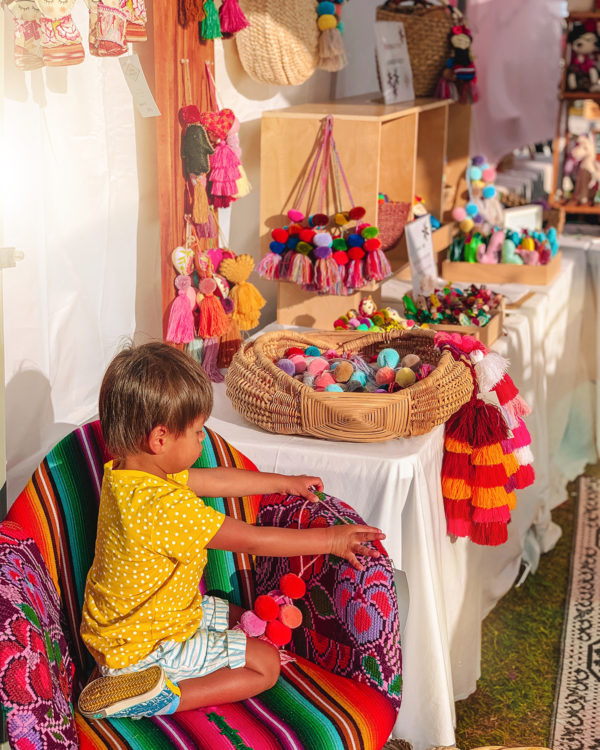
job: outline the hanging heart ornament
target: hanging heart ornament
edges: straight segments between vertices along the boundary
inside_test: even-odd
[[[173,251],[171,257],[173,265],[179,274],[188,275],[192,272],[194,254],[192,250],[179,245]]]

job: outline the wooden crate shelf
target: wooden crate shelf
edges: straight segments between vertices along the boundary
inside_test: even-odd
[[[261,131],[261,196],[260,219],[261,253],[267,254],[273,228],[285,223],[285,214],[296,192],[299,178],[309,161],[323,119],[329,115],[334,116],[334,136],[355,204],[366,208],[366,221],[377,225],[378,193],[386,193],[391,200],[413,203],[415,195],[422,197],[431,213],[440,219],[453,207],[458,191],[457,184],[469,161],[470,107],[439,99],[421,99],[394,105],[383,105],[377,93],[318,104],[303,104],[263,113]],[[279,322],[288,323],[304,319],[306,325],[331,327],[334,318],[355,305],[368,289],[347,297],[337,297],[307,293],[290,283],[279,283],[277,315]],[[401,273],[407,262],[406,246],[402,239],[388,254],[394,273]],[[436,235],[439,249],[447,247],[452,237],[450,228],[443,227]]]

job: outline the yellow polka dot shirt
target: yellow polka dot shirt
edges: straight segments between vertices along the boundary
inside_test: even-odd
[[[221,526],[225,516],[208,506],[187,487],[188,471],[181,472],[163,479],[141,471],[113,470],[111,461],[104,468],[94,560],[86,581],[81,631],[82,639],[98,663],[116,669],[134,664],[156,649],[164,641],[184,641],[194,633],[202,618],[201,597],[199,583],[207,560],[206,545]]]

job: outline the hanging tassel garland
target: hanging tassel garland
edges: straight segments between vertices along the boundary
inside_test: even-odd
[[[382,281],[392,274],[391,266],[384,253],[379,248],[367,253],[366,266],[366,276],[369,280],[378,281]]]
[[[262,258],[259,262],[256,270],[260,277],[269,280],[277,280],[279,277],[278,269],[281,262],[281,254],[270,252]]]
[[[247,174],[242,164],[239,164],[239,172],[240,176],[236,182],[236,192],[234,196],[236,200],[237,199],[244,197],[250,193],[252,189],[252,186],[248,179]]]
[[[254,285],[244,281],[235,285],[230,292],[230,296],[233,300],[235,304],[235,308],[233,317],[239,326],[239,329],[245,331],[254,328],[258,325],[260,316],[260,311],[266,303],[266,300]]]
[[[505,374],[501,379],[493,388],[498,398],[499,403],[503,406],[514,399],[518,394],[518,390],[509,375]]]
[[[313,275],[314,271],[313,266],[309,258],[301,253],[293,252],[293,256],[287,269],[286,279],[301,286],[305,286],[313,283]]]
[[[204,5],[204,10],[205,16],[200,25],[200,34],[201,38],[209,40],[223,37],[220,26],[219,15],[213,0],[205,0]]]
[[[492,390],[501,380],[505,375],[509,366],[508,360],[495,352],[490,352],[474,365],[479,388],[481,392],[486,393]]]
[[[192,308],[188,294],[188,290],[191,286],[191,280],[189,276],[185,275],[178,275],[175,280],[175,285],[178,291],[177,296],[173,301],[170,311],[166,336],[166,340],[172,343],[190,343],[194,338],[194,321]]]
[[[230,36],[243,29],[249,26],[249,22],[242,10],[239,4],[238,0],[223,0],[222,4],[219,10],[220,25],[223,36]]]
[[[199,335],[205,339],[222,336],[229,328],[229,320],[219,300],[213,295],[216,288],[216,282],[211,278],[204,278],[200,283],[198,287],[200,294],[205,295],[200,303]]]

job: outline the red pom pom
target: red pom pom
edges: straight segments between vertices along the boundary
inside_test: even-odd
[[[337,251],[332,254],[332,257],[337,264],[341,266],[346,265],[349,261],[348,254],[344,251]]]
[[[322,227],[327,225],[329,222],[329,218],[326,214],[318,213],[311,216],[311,220],[312,226]]]
[[[184,126],[195,123],[199,123],[202,117],[201,113],[199,109],[196,105],[188,105],[181,108],[178,113],[180,124]]]
[[[300,240],[311,244],[313,238],[315,234],[315,231],[309,228],[305,228],[300,231],[299,236]]]
[[[277,228],[272,231],[271,235],[273,240],[280,243],[285,244],[289,238],[289,234],[285,229],[281,228]]]
[[[297,224],[292,224],[288,226],[288,232],[290,236],[297,235],[300,233],[303,228],[299,225]]]
[[[290,359],[291,357],[295,355],[299,355],[303,356],[304,355],[304,351],[298,347],[290,347],[285,351],[284,356],[286,359]]]
[[[351,247],[348,252],[348,257],[352,260],[361,260],[365,256],[365,252],[363,251],[361,247]]]
[[[368,252],[376,250],[381,246],[381,241],[377,238],[371,238],[364,241],[363,247],[365,251],[369,251]]]
[[[265,632],[266,637],[276,646],[279,647],[283,646],[290,642],[292,636],[292,632],[290,628],[277,620],[273,620],[267,624]]]
[[[359,206],[355,206],[349,211],[348,215],[351,220],[358,220],[365,216],[366,211],[363,207]]]
[[[280,588],[283,593],[293,599],[301,598],[306,592],[306,585],[303,579],[295,574],[290,572],[281,577],[280,584]]]
[[[333,325],[334,329],[338,329],[347,330],[349,327],[347,323],[340,318],[339,318],[334,321]]]
[[[272,621],[277,618],[279,611],[279,606],[275,600],[269,595],[261,595],[257,597],[254,606],[254,610],[261,619],[268,621]]]

